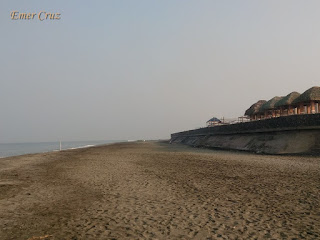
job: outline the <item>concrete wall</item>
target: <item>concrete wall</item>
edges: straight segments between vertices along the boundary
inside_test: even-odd
[[[278,154],[305,153],[320,154],[320,114],[311,114],[309,115],[297,115],[243,123],[191,130],[183,132],[175,133],[171,135],[171,143],[180,143],[195,146],[212,147],[216,148],[242,150],[261,153]]]

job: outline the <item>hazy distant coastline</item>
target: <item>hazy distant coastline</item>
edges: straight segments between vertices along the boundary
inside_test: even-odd
[[[56,151],[60,150],[60,142],[33,142],[31,143],[0,143],[0,158],[13,156],[17,156],[26,154],[41,153],[47,152]],[[94,146],[113,143],[120,142],[124,142],[120,140],[101,140],[99,141],[62,141],[61,144],[62,150],[81,148]]]

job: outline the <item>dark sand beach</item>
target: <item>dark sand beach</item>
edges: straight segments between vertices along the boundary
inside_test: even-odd
[[[154,142],[135,142],[56,152],[20,156],[0,159],[0,239],[115,239],[320,239],[320,157],[258,155],[246,153],[196,149],[179,145]]]

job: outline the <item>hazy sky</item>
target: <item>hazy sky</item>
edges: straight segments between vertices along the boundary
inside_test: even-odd
[[[54,141],[59,140],[148,139],[169,138],[170,133],[200,127],[211,117],[240,117],[248,107],[259,99],[267,99],[294,91],[302,92],[313,86],[320,86],[320,1],[269,0],[265,1],[164,0],[62,1],[23,1],[1,0],[0,5],[0,117],[0,142]],[[21,12],[61,12],[61,20],[53,21],[24,20],[12,21],[9,13],[14,10]]]

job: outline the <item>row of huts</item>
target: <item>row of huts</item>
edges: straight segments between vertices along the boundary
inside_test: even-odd
[[[264,100],[260,100],[252,105],[249,109],[246,110],[245,115],[249,117],[251,121],[252,120],[257,120],[276,117],[283,116],[298,114],[311,114],[320,113],[320,87],[312,87],[301,94],[297,92],[293,92],[285,96],[280,97],[278,96],[274,97],[268,101]]]

